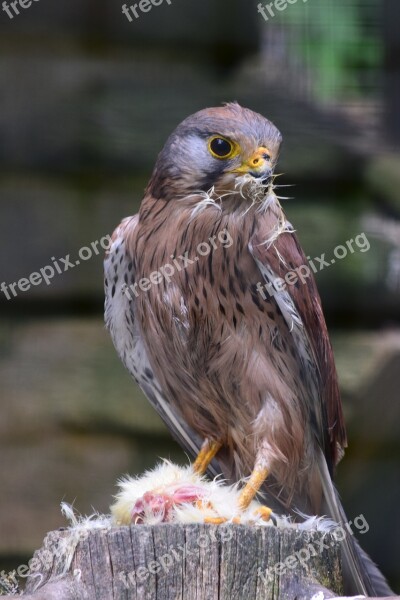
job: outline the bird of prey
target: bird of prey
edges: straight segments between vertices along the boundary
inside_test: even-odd
[[[220,107],[204,109],[186,118],[169,137],[157,160],[138,213],[123,220],[112,236],[112,244],[105,260],[105,320],[117,351],[124,364],[184,449],[197,458],[193,464],[198,473],[222,474],[229,482],[248,478],[242,489],[238,508],[245,509],[260,490],[273,511],[327,515],[340,523],[346,519],[330,478],[347,442],[333,355],[317,289],[311,271],[306,279],[294,276],[308,261],[275,193],[275,169],[281,143],[281,134],[270,120],[234,102]],[[351,538],[343,541],[343,554],[350,589],[372,595],[389,591],[381,574]]]

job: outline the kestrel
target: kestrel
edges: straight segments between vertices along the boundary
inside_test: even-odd
[[[222,474],[229,482],[249,477],[241,492],[239,508],[246,508],[260,489],[273,511],[327,515],[340,523],[346,519],[330,478],[347,442],[334,360],[318,293],[311,271],[306,278],[295,277],[308,262],[291,224],[287,220],[274,190],[275,169],[282,137],[277,128],[266,118],[233,102],[222,107],[204,109],[185,119],[172,133],[158,157],[138,214],[124,219],[114,233],[105,264],[105,318],[115,346],[123,362],[182,447],[196,458],[194,465],[198,473]],[[355,591],[373,594],[388,590],[381,575],[351,538],[342,543],[349,584]]]

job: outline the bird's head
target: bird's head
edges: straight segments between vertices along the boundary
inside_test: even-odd
[[[169,137],[157,160],[150,185],[150,191],[153,197],[172,199],[207,191],[213,188],[222,194],[237,187],[237,183],[243,180],[265,182],[270,179],[276,163],[282,138],[278,129],[267,119],[260,115],[233,102],[221,107],[204,109],[186,118]]]

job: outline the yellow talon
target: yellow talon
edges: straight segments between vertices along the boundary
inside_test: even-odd
[[[205,517],[204,522],[207,524],[213,524],[218,525],[227,522],[227,519],[223,517]]]
[[[213,459],[221,447],[222,446],[221,442],[205,440],[201,448],[193,465],[193,471],[199,475],[204,474],[208,467],[210,463]]]
[[[241,524],[241,518],[239,517],[235,517],[232,519],[232,523],[237,524]]]
[[[213,510],[213,506],[211,502],[209,500],[199,499],[198,499],[195,504],[195,507],[201,510],[205,509],[209,509]]]
[[[273,510],[266,506],[260,506],[255,510],[253,514],[259,516],[265,521],[269,521]]]

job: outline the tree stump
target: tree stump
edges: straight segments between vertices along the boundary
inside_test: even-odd
[[[332,535],[314,531],[300,531],[294,528],[252,527],[244,525],[159,524],[154,526],[144,525],[90,529],[79,528],[50,532],[46,537],[42,548],[35,553],[24,573],[27,581],[24,597],[28,600],[123,600],[258,600],[311,599],[316,592],[323,591],[326,599],[342,592],[340,545]]]

